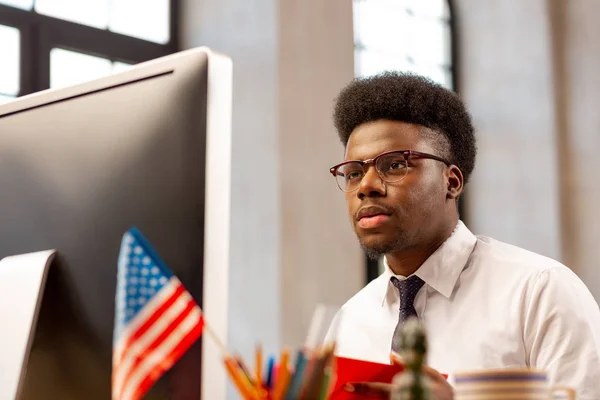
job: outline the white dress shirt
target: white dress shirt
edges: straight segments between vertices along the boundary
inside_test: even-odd
[[[554,260],[490,238],[473,235],[463,223],[459,222],[454,232],[423,264],[415,274],[426,283],[418,293],[414,303],[419,317],[426,329],[428,337],[428,364],[439,371],[450,375],[451,383],[453,371],[510,367],[529,367],[547,370],[551,384],[568,385],[577,390],[579,399],[600,400],[600,312],[598,304],[582,281],[568,268]],[[393,274],[386,262],[384,273],[370,283],[347,302],[341,309],[337,334],[337,355],[388,364],[393,333],[399,318],[399,296],[397,290],[389,281]]]

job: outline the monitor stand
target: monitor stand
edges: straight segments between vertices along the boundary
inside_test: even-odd
[[[20,397],[26,371],[26,361],[29,356],[49,268],[56,254],[55,249],[12,256],[0,260],[0,319],[4,328],[0,330],[0,399],[12,400]]]

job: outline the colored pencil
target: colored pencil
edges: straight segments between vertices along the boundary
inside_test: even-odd
[[[262,378],[263,360],[263,355],[262,346],[259,344],[257,344],[255,352],[255,372],[256,376],[255,379],[258,384],[261,385],[263,380]]]
[[[282,400],[288,388],[290,382],[291,376],[290,370],[288,365],[289,361],[289,356],[290,354],[289,349],[284,348],[281,353],[278,372],[277,376],[272,393],[272,400]]]

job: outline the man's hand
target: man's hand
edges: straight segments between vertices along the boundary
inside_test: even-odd
[[[435,400],[454,400],[454,394],[453,387],[448,383],[447,379],[443,376],[436,370],[428,366],[424,366],[423,371],[431,378],[432,382],[432,392]]]
[[[345,385],[344,388],[345,391],[368,397],[383,399],[389,399],[392,390],[394,386],[392,384],[371,382],[353,382]],[[454,395],[453,388],[441,374],[433,368],[424,365],[423,372],[432,380],[432,392],[435,400],[454,400]]]

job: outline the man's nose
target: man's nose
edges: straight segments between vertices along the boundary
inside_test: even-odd
[[[365,172],[365,174],[362,179],[357,190],[357,194],[361,199],[365,197],[380,197],[385,195],[386,191],[385,182],[381,178],[375,167],[371,165]]]

